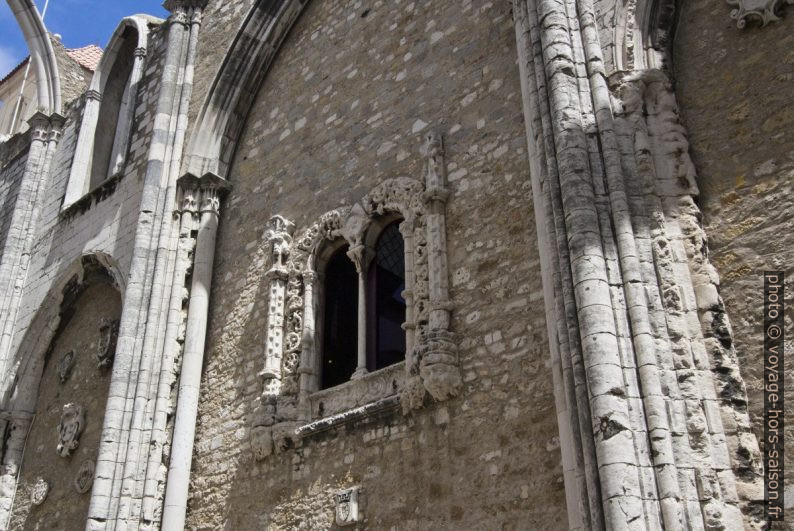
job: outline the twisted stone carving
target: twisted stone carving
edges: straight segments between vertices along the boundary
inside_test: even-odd
[[[69,457],[72,451],[78,447],[80,437],[84,428],[85,422],[85,416],[83,407],[74,403],[70,403],[63,406],[63,410],[58,429],[58,444],[56,450],[61,457]]]

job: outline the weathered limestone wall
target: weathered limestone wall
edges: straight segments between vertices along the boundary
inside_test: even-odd
[[[8,160],[3,160],[0,163],[0,253],[1,255],[7,238],[9,226],[17,196],[27,160],[27,149],[21,153],[15,154]]]
[[[762,352],[763,342],[763,270],[784,270],[787,276],[786,288],[789,302],[794,291],[794,234],[791,230],[794,207],[794,110],[790,97],[794,89],[794,13],[789,7],[788,18],[761,28],[752,23],[740,30],[730,16],[730,7],[720,2],[694,0],[680,3],[680,17],[675,39],[675,65],[678,98],[691,143],[691,152],[699,177],[700,198],[712,259],[720,274],[722,295],[732,322],[737,350],[749,397],[749,408],[756,436],[762,442],[763,374]],[[791,347],[794,329],[789,308],[785,332],[788,338],[786,368],[790,385],[794,368],[794,351]],[[786,440],[794,436],[794,411],[788,408]],[[787,455],[787,483],[794,484],[793,456]],[[794,492],[788,487],[787,504],[794,500]],[[788,510],[789,522],[794,522],[794,513]]]
[[[100,348],[100,327],[108,320],[117,320],[121,312],[121,301],[118,291],[106,284],[97,284],[86,289],[75,302],[73,315],[66,325],[63,321],[61,330],[51,345],[39,390],[35,415],[28,437],[16,495],[10,529],[81,529],[84,525],[90,496],[89,491],[79,493],[74,484],[83,463],[96,461],[110,378],[109,370],[99,368],[96,354]],[[78,440],[79,444],[67,457],[60,456],[56,450],[59,440],[59,425],[64,405],[72,403],[83,407],[85,418],[84,428]],[[31,490],[39,478],[43,478],[50,486],[45,502],[38,506],[31,503]],[[70,350],[74,354],[72,366],[64,382],[59,373],[59,363]]]
[[[339,487],[357,484],[363,486],[365,525],[371,529],[490,528],[513,529],[566,528],[565,502],[534,225],[515,46],[515,30],[507,2],[353,2],[328,0],[311,2],[284,43],[257,98],[229,177],[235,187],[223,204],[218,242],[187,528],[196,529],[293,529],[300,524],[315,529],[330,529],[333,516],[332,494]],[[405,417],[396,412],[306,439],[302,448],[255,461],[251,449],[248,429],[263,386],[257,375],[264,361],[267,311],[267,220],[276,213],[295,221],[299,232],[331,208],[352,204],[386,179],[401,176],[422,179],[421,137],[436,125],[445,137],[451,193],[447,213],[451,295],[454,303],[452,331],[458,334],[464,387],[460,398],[431,406]],[[212,50],[215,33],[208,24],[200,50]]]
[[[82,100],[69,110],[63,135],[53,159],[51,178],[43,195],[45,202],[41,207],[41,216],[37,229],[37,237],[30,265],[30,273],[20,309],[12,352],[17,352],[28,331],[28,327],[54,283],[84,254],[101,253],[111,258],[125,279],[131,257],[141,191],[141,183],[145,169],[161,72],[164,43],[160,31],[154,31],[144,76],[141,81],[129,151],[124,176],[112,186],[85,199],[82,207],[73,209],[66,215],[62,215],[61,209],[78,135],[82,113]]]

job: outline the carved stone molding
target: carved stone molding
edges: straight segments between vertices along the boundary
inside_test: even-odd
[[[82,464],[73,482],[75,489],[80,495],[89,492],[93,483],[95,464],[93,460],[85,460]]]
[[[35,506],[41,506],[46,499],[50,489],[50,487],[46,480],[40,477],[39,477],[34,484],[31,489],[30,494],[30,500],[31,504]]]
[[[738,28],[746,28],[748,20],[755,20],[759,22],[762,27],[771,22],[780,20],[780,15],[784,6],[794,4],[794,0],[726,0],[728,4],[735,7],[731,13],[731,17],[736,20]]]
[[[61,356],[58,362],[57,369],[58,376],[61,383],[65,383],[69,378],[71,374],[75,361],[75,354],[73,350],[69,350]]]
[[[58,444],[56,450],[61,457],[69,457],[72,451],[78,447],[79,443],[79,439],[83,431],[85,424],[85,416],[83,407],[74,403],[70,403],[63,406],[63,410],[58,429]]]

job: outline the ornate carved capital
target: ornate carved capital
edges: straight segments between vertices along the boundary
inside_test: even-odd
[[[209,172],[200,177],[187,173],[178,179],[177,183],[182,194],[183,202],[182,207],[185,208],[184,199],[188,196],[192,196],[191,201],[199,202],[199,213],[209,212],[219,215],[220,201],[231,189],[231,183],[211,172]]]
[[[770,22],[780,20],[780,15],[784,5],[789,5],[794,4],[794,0],[726,0],[728,4],[735,7],[731,13],[731,18],[736,19],[738,28],[746,28],[748,20],[757,20],[763,28]]]

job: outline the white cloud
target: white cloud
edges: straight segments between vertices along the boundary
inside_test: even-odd
[[[0,78],[4,77],[15,67],[23,60],[15,53],[13,49],[4,46],[0,46]]]

